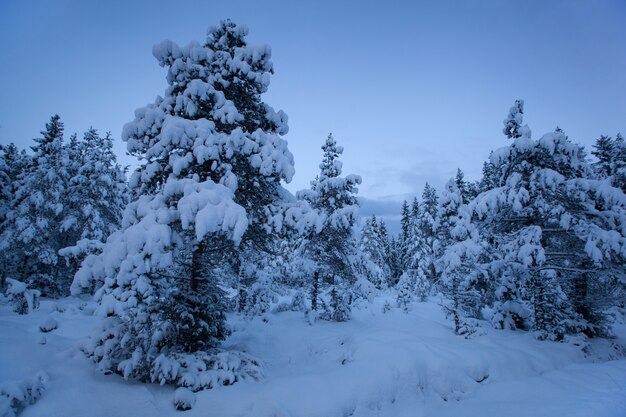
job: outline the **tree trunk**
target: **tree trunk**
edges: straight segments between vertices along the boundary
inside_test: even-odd
[[[202,256],[205,250],[205,245],[203,241],[194,244],[192,251],[192,257],[190,279],[190,289],[192,292],[196,292],[198,288],[201,279],[202,267]]]

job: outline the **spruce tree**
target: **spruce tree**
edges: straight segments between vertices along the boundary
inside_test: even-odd
[[[435,266],[435,248],[437,236],[437,216],[438,198],[435,189],[426,183],[424,189],[416,223],[417,232],[415,237],[412,241],[413,248],[411,252],[412,257],[411,262],[411,269],[415,270],[417,280],[425,279],[431,286],[437,285],[438,277]]]
[[[593,146],[594,150],[590,153],[593,155],[599,160],[595,165],[596,170],[601,177],[605,178],[614,174],[615,168],[614,166],[616,153],[616,147],[612,137],[601,135],[596,141]]]
[[[342,164],[339,158],[343,151],[343,147],[338,146],[333,136],[329,134],[322,148],[324,152],[319,174],[311,184],[311,189],[298,192],[298,198],[307,201],[320,215],[322,219],[322,226],[303,241],[300,251],[304,256],[313,260],[325,283],[335,283],[335,277],[346,284],[353,284],[357,278],[354,268],[354,262],[356,243],[352,233],[352,229],[358,218],[357,185],[361,183],[361,177],[354,175],[342,176]]]
[[[17,177],[14,198],[10,209],[6,214],[0,247],[4,251],[10,251],[17,262],[11,266],[11,274],[28,283],[29,287],[40,290],[43,296],[55,297],[66,294],[69,290],[69,277],[64,273],[62,261],[57,252],[67,244],[67,207],[64,200],[68,186],[68,175],[67,171],[68,157],[63,135],[64,127],[58,115],[54,115],[41,133],[42,137],[35,139],[36,144],[32,147],[33,155],[29,163]]]
[[[470,318],[478,318],[480,301],[477,287],[482,275],[481,257],[484,250],[484,243],[475,225],[471,220],[471,215],[463,202],[463,192],[458,186],[458,177],[449,180],[442,192],[438,215],[439,221],[439,231],[435,247],[436,265],[441,277],[440,287],[447,300],[442,305],[448,316],[453,318],[456,334],[465,335],[473,333]]]
[[[387,253],[388,249],[388,244],[387,237],[381,233],[381,227],[374,214],[372,217],[366,220],[362,228],[359,245],[359,249],[360,253],[367,257],[375,266],[374,270],[369,271],[368,278],[377,288],[381,288],[388,283],[391,273],[388,263]]]
[[[524,107],[524,100],[516,100],[514,106],[510,108],[508,116],[503,122],[505,126],[503,129],[503,133],[510,139],[517,139],[523,137],[530,138],[531,132],[527,125],[522,125],[523,121]]]

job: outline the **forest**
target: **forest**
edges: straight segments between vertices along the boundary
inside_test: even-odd
[[[626,144],[621,134],[599,136],[590,151],[573,142],[561,127],[537,137],[524,122],[524,100],[517,99],[509,110],[503,109],[502,147],[485,156],[480,180],[468,181],[461,169],[438,191],[427,183],[422,194],[400,206],[401,232],[392,236],[381,216],[360,217],[358,193],[361,176],[343,173],[341,137],[320,138],[319,171],[308,188],[292,194],[283,187],[295,175],[294,155],[288,150],[288,116],[263,101],[273,70],[270,47],[247,44],[247,28],[226,19],[209,31],[205,42],[182,46],[166,40],[152,50],[160,66],[167,68],[166,87],[154,102],[138,109],[121,134],[129,153],[139,161],[133,170],[118,164],[111,135],[92,128],[81,135],[65,133],[63,119],[53,114],[28,151],[13,144],[0,146],[0,248],[2,312],[16,319],[40,314],[37,333],[53,335],[64,323],[53,315],[69,311],[89,317],[89,330],[80,343],[80,355],[96,372],[130,381],[176,387],[172,409],[189,410],[205,390],[229,390],[231,385],[260,383],[265,377],[265,360],[244,345],[246,323],[280,323],[280,314],[293,314],[299,324],[289,328],[295,338],[313,328],[335,329],[370,310],[408,322],[416,311],[442,315],[446,334],[461,345],[513,334],[541,349],[564,349],[599,362],[623,358],[625,353],[626,271]],[[49,377],[27,375],[20,382],[0,386],[0,413],[11,415],[29,411],[40,397],[44,400]],[[317,415],[313,411],[273,414],[266,415]],[[65,306],[42,314],[43,305]],[[357,407],[352,415],[369,415]]]

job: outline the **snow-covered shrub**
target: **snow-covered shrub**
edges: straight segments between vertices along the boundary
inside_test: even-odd
[[[310,310],[307,300],[306,294],[302,291],[296,291],[292,297],[291,302],[283,302],[275,306],[272,310],[273,313],[278,313],[288,311],[305,312]]]
[[[346,292],[342,292],[333,286],[328,295],[329,299],[329,303],[323,302],[323,312],[319,315],[319,319],[338,322],[348,321],[351,317],[351,312],[350,301],[351,295]]]
[[[47,317],[39,326],[39,330],[44,333],[45,333],[49,332],[58,328],[58,323],[54,318],[50,317]]]
[[[371,303],[379,292],[376,288],[373,283],[363,277],[359,277],[353,285],[351,285],[348,293],[350,304],[359,304],[362,300]]]
[[[35,289],[29,289],[25,283],[16,280],[12,278],[6,278],[7,289],[6,294],[7,301],[14,306],[14,311],[21,315],[30,313],[34,310],[39,308],[40,291]]]
[[[183,387],[178,387],[174,393],[173,399],[173,403],[176,409],[180,411],[185,411],[190,409],[194,406],[196,401],[196,397],[194,393],[190,389]]]
[[[397,288],[396,304],[400,308],[405,312],[409,312],[410,304],[414,301],[415,284],[415,280],[409,272],[404,272],[401,276],[396,288]]]
[[[150,376],[150,381],[161,384],[173,384],[188,388],[194,392],[205,389],[210,389],[218,386],[231,385],[239,381],[256,381],[262,377],[262,367],[259,361],[251,356],[241,352],[234,352],[214,350],[207,350],[188,354],[182,353],[167,356],[162,354],[157,357]]]
[[[48,377],[45,372],[41,371],[34,377],[17,382],[4,382],[0,383],[0,416],[5,417],[12,417],[17,415],[26,407],[35,403],[42,395],[45,390]]]
[[[417,297],[418,301],[423,302],[427,301],[428,297],[431,293],[432,285],[430,281],[422,274],[416,277],[415,282],[415,294]]]

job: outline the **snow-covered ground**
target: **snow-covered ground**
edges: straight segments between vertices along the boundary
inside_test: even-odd
[[[190,411],[176,411],[172,403],[175,387],[136,383],[117,376],[100,374],[79,349],[81,340],[89,334],[94,324],[93,305],[72,299],[42,302],[41,308],[29,316],[18,316],[6,306],[0,306],[0,385],[9,390],[27,380],[43,379],[46,388],[38,402],[24,409],[22,416],[70,417],[103,416],[251,416],[255,417],[436,416],[589,416],[626,417],[626,359],[610,359],[608,341],[596,341],[588,355],[572,344],[535,341],[528,333],[485,329],[484,334],[468,340],[454,335],[435,300],[414,305],[408,315],[396,308],[383,314],[384,296],[353,311],[353,320],[343,323],[318,321],[310,326],[300,312],[272,313],[252,319],[230,317],[233,334],[225,343],[226,348],[243,350],[263,361],[264,378],[256,382],[243,382],[196,393],[196,403]],[[43,334],[39,328],[50,316],[58,322],[58,328]],[[626,328],[620,327],[619,333],[626,336]]]

